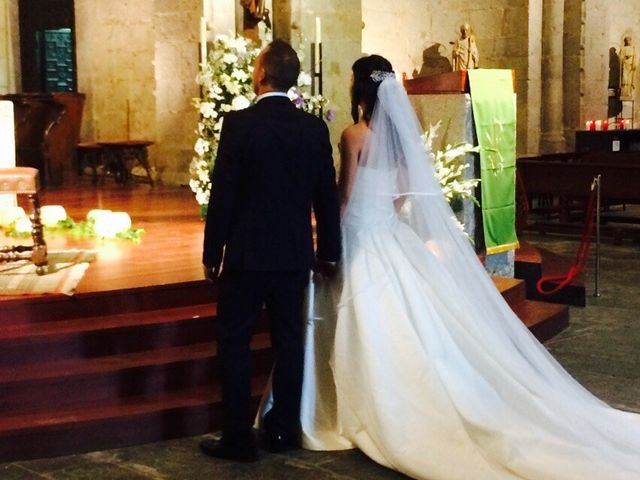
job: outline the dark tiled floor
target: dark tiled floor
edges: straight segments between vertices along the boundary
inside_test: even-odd
[[[177,440],[97,453],[0,465],[0,480],[185,480],[213,479],[220,480],[271,480],[293,478],[301,480],[349,480],[356,479],[387,480],[405,478],[374,463],[357,451],[330,453],[298,451],[285,455],[263,455],[259,463],[246,465],[215,461],[200,454],[197,447],[200,437]],[[640,298],[640,245],[627,243],[619,247],[606,242],[602,248],[601,298],[593,298],[593,261],[589,265],[587,273],[588,296],[586,308],[571,308],[571,327],[546,344],[554,356],[587,388],[606,401],[621,408],[640,412]],[[577,247],[577,241],[558,237],[532,237],[532,242],[569,258],[573,258]]]

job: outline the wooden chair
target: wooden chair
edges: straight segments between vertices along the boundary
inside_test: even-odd
[[[40,216],[39,185],[39,174],[37,169],[29,167],[18,167],[14,168],[0,168],[0,193],[14,193],[20,195],[25,195],[29,197],[32,209],[31,215],[33,246],[8,246],[0,247],[0,261],[12,261],[20,259],[30,259],[34,264],[39,275],[45,274],[48,263],[46,245],[43,236],[43,229]]]

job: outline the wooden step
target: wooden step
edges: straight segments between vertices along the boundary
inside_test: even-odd
[[[509,305],[513,305],[526,299],[526,286],[524,281],[520,279],[495,276],[493,276],[492,279],[497,288]]]
[[[185,295],[180,295],[178,286],[130,292],[133,298],[119,292],[60,299],[39,299],[28,312],[24,303],[12,301],[9,309],[0,307],[1,313],[10,313],[0,319],[0,420],[0,461],[34,458],[110,448],[208,432],[220,428],[222,422],[216,358],[215,325],[216,310],[210,286],[185,285]],[[558,325],[549,323],[525,299],[525,283],[520,279],[494,278],[494,282],[504,297],[528,326],[543,338]],[[253,400],[256,405],[266,383],[272,362],[268,325],[264,314],[258,323],[252,344],[254,364]],[[561,313],[547,311],[556,322]]]
[[[216,286],[204,281],[189,282],[93,293],[76,294],[72,297],[61,295],[31,295],[0,300],[0,331],[8,326],[29,324],[81,318],[93,315],[97,312],[105,316],[202,304],[214,304],[217,297]]]
[[[569,309],[566,305],[562,305],[529,300],[526,297],[526,286],[524,280],[511,278],[497,277],[491,277],[500,292],[514,312],[520,319],[541,342],[545,341],[551,338],[561,331],[568,327],[569,321]]]
[[[195,389],[172,392],[160,396],[146,397],[132,397],[119,404],[104,406],[86,407],[82,409],[60,409],[44,410],[36,414],[5,416],[0,420],[0,462],[47,457],[105,449],[205,433],[219,427],[222,421],[220,390],[216,384]],[[267,383],[268,373],[252,378],[252,400],[256,406]]]
[[[16,368],[0,368],[0,410],[7,414],[17,414],[37,411],[42,405],[42,399],[46,397],[46,408],[63,408],[117,404],[131,396],[161,394],[172,391],[205,386],[213,383],[219,378],[216,342],[197,344],[89,359],[76,359],[26,365]],[[254,335],[251,346],[253,355],[254,372],[259,375],[269,372],[273,361],[269,334]]]
[[[193,306],[115,315],[109,316],[85,318],[9,326],[0,331],[0,366],[15,366],[74,358],[90,358],[114,355],[214,340],[215,307],[211,305],[195,305]]]
[[[565,305],[529,300],[525,300],[511,306],[512,310],[538,339],[543,342],[553,337],[569,326],[569,307]]]
[[[180,307],[111,315],[104,315],[67,320],[49,321],[9,325],[5,325],[0,333],[0,341],[9,341],[23,339],[28,339],[35,342],[40,341],[55,341],[56,337],[65,336],[71,334],[81,334],[89,332],[97,332],[150,325],[157,325],[174,322],[178,320],[189,320],[203,318],[213,318],[217,312],[216,304],[202,304]]]

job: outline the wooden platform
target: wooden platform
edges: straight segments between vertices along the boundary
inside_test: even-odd
[[[586,306],[586,290],[584,278],[582,274],[578,276],[568,285],[560,291],[551,295],[542,295],[537,291],[536,284],[541,277],[554,276],[562,276],[567,273],[572,264],[570,260],[555,254],[545,249],[536,247],[529,243],[521,240],[520,247],[515,254],[515,277],[525,281],[527,298],[547,302],[582,307]],[[545,289],[549,290],[556,286],[559,282],[551,282],[545,285]]]
[[[147,230],[140,245],[119,241],[72,240],[62,237],[49,239],[49,248],[98,248],[98,258],[81,282],[75,296],[48,295],[0,298],[0,457],[1,461],[53,456],[122,446],[208,432],[220,428],[221,415],[214,330],[216,289],[201,279],[201,250],[203,225],[198,216],[198,209],[189,190],[151,190],[147,185],[128,188],[108,185],[97,189],[91,186],[44,192],[44,204],[63,204],[74,218],[81,219],[92,207],[129,211],[135,226]],[[523,280],[495,279],[496,285],[521,319],[543,341],[568,325],[568,307],[528,301]],[[254,399],[256,403],[266,383],[272,360],[266,318],[258,324],[252,347],[254,358]]]

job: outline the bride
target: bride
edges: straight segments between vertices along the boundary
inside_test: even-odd
[[[341,142],[342,164],[340,183],[343,194],[343,261],[341,282],[316,283],[314,321],[309,323],[301,420],[305,447],[318,450],[358,448],[379,463],[419,479],[442,480],[529,479],[534,480],[631,480],[640,478],[640,416],[613,409],[591,395],[558,364],[511,311],[478,260],[466,237],[459,231],[435,177],[430,157],[424,152],[418,122],[402,86],[396,81],[389,61],[374,55],[357,60],[353,66],[352,109],[355,124],[344,131]]]

